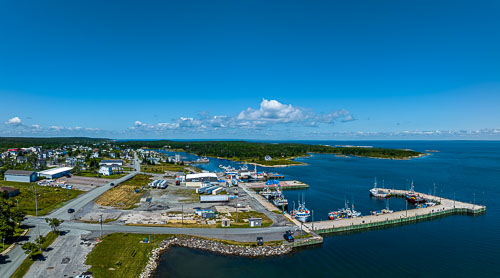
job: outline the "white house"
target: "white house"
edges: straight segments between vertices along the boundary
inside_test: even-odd
[[[106,176],[112,175],[113,173],[113,167],[109,166],[101,166],[98,172],[100,174]]]

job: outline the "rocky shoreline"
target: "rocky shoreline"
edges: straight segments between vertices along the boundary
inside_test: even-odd
[[[142,278],[148,278],[152,276],[158,265],[159,259],[162,253],[172,246],[177,246],[203,250],[224,255],[229,255],[249,257],[256,257],[277,256],[286,254],[292,251],[291,247],[286,245],[274,246],[263,246],[257,247],[233,245],[211,240],[201,238],[176,236],[165,240],[161,242],[159,247],[153,250],[146,266],[139,277]]]

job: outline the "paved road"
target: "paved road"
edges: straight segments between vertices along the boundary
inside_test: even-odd
[[[81,195],[77,198],[72,200],[67,204],[44,217],[40,217],[36,222],[37,226],[36,228],[32,228],[28,234],[26,240],[22,241],[6,255],[4,262],[0,263],[0,277],[10,277],[13,273],[26,257],[26,255],[22,249],[21,246],[24,242],[33,241],[38,237],[38,227],[41,235],[46,235],[50,230],[44,219],[46,217],[54,218],[58,218],[70,221],[71,215],[66,212],[70,207],[77,211],[96,198],[111,188],[113,187],[107,184]],[[134,159],[133,164],[135,171],[124,177],[113,181],[115,185],[130,179],[140,171],[140,162],[136,154],[134,154]],[[25,223],[29,224],[31,218],[28,218]],[[84,226],[81,230],[86,231]]]
[[[297,228],[292,225],[288,226],[259,228],[240,228],[220,229],[198,228],[180,228],[158,227],[134,226],[129,226],[113,224],[103,224],[102,229],[103,233],[121,232],[126,233],[163,234],[182,234],[240,241],[254,241],[257,236],[262,236],[267,241],[281,240],[285,230]],[[66,230],[76,233],[100,232],[102,225],[78,222],[70,220],[72,215],[67,213],[68,208],[72,208],[78,211],[90,202],[111,188],[110,184],[107,184],[81,195],[64,206],[56,210],[46,217],[64,219],[65,221],[59,229]],[[7,254],[6,261],[0,265],[0,277],[10,277],[13,273],[26,257],[20,246],[22,242]],[[29,237],[27,241],[33,241],[38,235],[38,228],[39,226],[41,235],[47,234],[50,230],[43,217],[28,217],[23,223],[37,227],[31,229],[27,236]],[[140,173],[140,162],[136,154],[132,165],[136,171],[122,178],[112,181],[115,185],[125,181]]]

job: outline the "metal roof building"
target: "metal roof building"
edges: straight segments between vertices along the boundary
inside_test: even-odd
[[[74,167],[58,167],[60,168],[55,168],[46,170],[39,172],[38,173],[39,176],[42,176],[51,179],[59,178],[60,177],[70,175],[73,168]]]
[[[37,177],[37,173],[33,171],[15,170],[7,170],[4,174],[4,180],[6,181],[25,182],[27,183],[36,181]]]

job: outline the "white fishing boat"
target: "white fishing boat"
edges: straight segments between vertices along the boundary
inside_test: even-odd
[[[392,193],[383,191],[378,188],[377,187],[377,181],[375,177],[374,186],[373,188],[369,190],[371,196],[379,198],[387,198],[391,196],[391,194]]]
[[[301,203],[299,200],[298,204],[298,208],[291,211],[291,216],[300,221],[301,222],[307,222],[311,216],[311,211],[305,207],[305,201]]]

